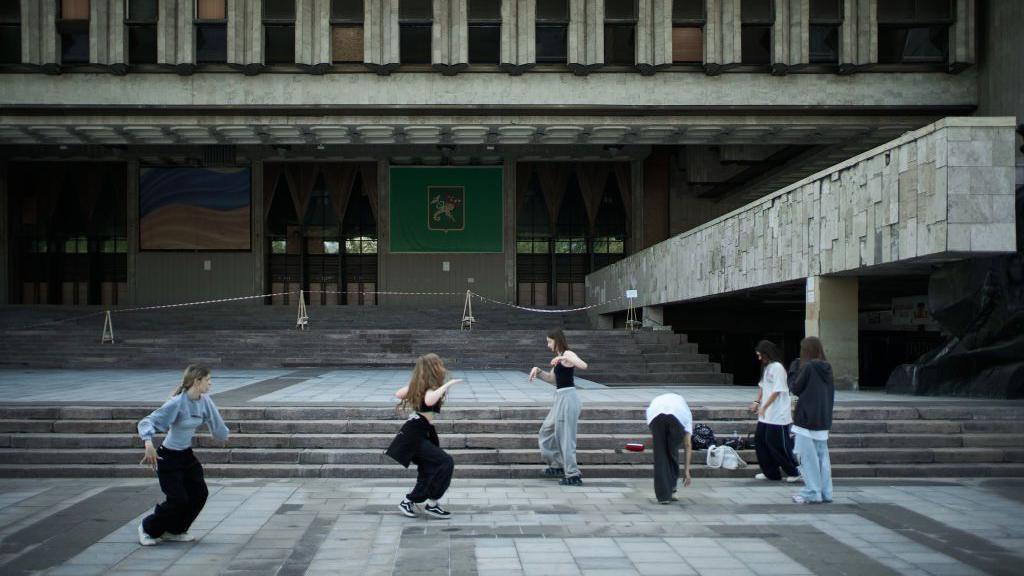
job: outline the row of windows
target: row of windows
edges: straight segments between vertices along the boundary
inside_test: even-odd
[[[878,51],[880,63],[916,63],[947,61],[949,28],[954,20],[952,0],[886,0],[878,2]],[[434,0],[401,0],[399,5],[400,63],[430,64]],[[468,3],[468,59],[470,64],[498,64],[500,57],[501,0],[473,0]],[[774,0],[741,0],[741,64],[766,65],[771,62],[772,36],[775,14]],[[634,65],[639,0],[605,0],[605,63],[613,65]],[[337,63],[363,63],[364,0],[332,0],[330,8],[332,60]],[[263,0],[264,51],[266,64],[290,64],[295,62],[296,0]],[[195,53],[197,64],[224,63],[227,59],[227,0],[195,0]],[[672,60],[679,64],[704,62],[705,0],[673,0]],[[568,0],[545,0],[538,2],[536,16],[536,61],[540,63],[566,63],[569,19]],[[843,0],[810,0],[810,63],[837,64],[843,15]],[[158,0],[125,0],[129,64],[157,63]],[[59,0],[57,28],[60,38],[61,61],[66,64],[89,63],[89,0]],[[21,62],[20,19],[19,2],[0,1],[0,63]]]
[[[344,240],[345,253],[350,254],[377,254],[377,239],[366,236],[351,237]],[[335,255],[340,254],[341,242],[336,240],[326,240],[309,238],[307,247],[310,253]],[[285,239],[274,239],[270,242],[272,254],[289,254],[289,241]]]
[[[91,240],[86,236],[76,236],[59,241],[44,239],[33,239],[28,241],[28,252],[41,254],[45,253],[58,252],[66,254],[111,253],[128,253],[127,238],[108,238]]]
[[[552,240],[545,238],[531,238],[527,239],[521,238],[517,240],[517,254],[549,254],[553,247],[555,254],[587,254],[587,237],[571,237]],[[625,254],[625,239],[617,237],[604,236],[591,238],[592,246],[591,253],[600,254]]]

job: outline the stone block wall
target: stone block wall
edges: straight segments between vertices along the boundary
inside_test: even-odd
[[[887,264],[897,274],[901,263],[936,261],[1015,251],[1014,178],[1014,123],[1012,118],[946,118],[814,175],[766,197],[587,276],[587,302],[600,303],[622,296],[628,288],[639,290],[638,305],[649,306],[682,301],[802,279],[811,276],[856,272]],[[594,313],[608,313],[626,308],[624,300],[597,308]]]

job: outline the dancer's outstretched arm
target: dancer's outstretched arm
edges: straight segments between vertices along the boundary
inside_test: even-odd
[[[399,399],[405,399],[408,393],[408,385],[407,385],[397,390],[394,394],[394,396]]]
[[[585,370],[588,368],[588,364],[584,361],[575,353],[569,350],[567,350],[560,355],[552,359],[551,363],[552,367],[556,365],[560,362],[565,362],[573,367]]]
[[[462,381],[461,379],[450,380],[440,387],[436,389],[428,390],[424,397],[424,403],[428,406],[434,406],[444,397],[451,386]]]
[[[555,382],[553,371],[546,372],[537,367],[533,367],[529,374],[528,381],[532,382],[535,378],[539,378],[544,381],[550,383],[554,384]]]

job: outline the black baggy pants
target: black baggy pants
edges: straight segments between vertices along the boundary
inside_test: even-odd
[[[653,439],[654,465],[654,486],[656,497],[659,502],[669,500],[677,486],[679,475],[679,450],[685,434],[684,428],[674,416],[667,414],[660,414],[653,419],[649,426]]]
[[[758,422],[755,434],[755,449],[759,466],[763,474],[770,480],[781,480],[783,473],[788,476],[799,476],[793,451],[794,447],[794,441],[790,434],[790,425],[776,425]]]
[[[144,531],[153,538],[158,538],[166,532],[180,534],[186,532],[202,510],[208,497],[208,491],[204,478],[203,468],[194,455],[191,448],[182,451],[167,449],[162,446],[156,451],[159,458],[157,473],[161,489],[166,497],[166,501],[156,506],[154,513],[146,517],[142,523]]]
[[[453,458],[427,438],[423,437],[415,448],[411,461],[417,465],[417,481],[412,491],[406,495],[407,499],[415,503],[422,503],[428,499],[435,500],[442,498],[450,485],[454,468]]]

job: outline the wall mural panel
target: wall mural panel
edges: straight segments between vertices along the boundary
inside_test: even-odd
[[[144,167],[140,171],[139,199],[140,221],[140,246],[142,250],[177,250],[246,251],[251,250],[251,181],[249,168]]]

